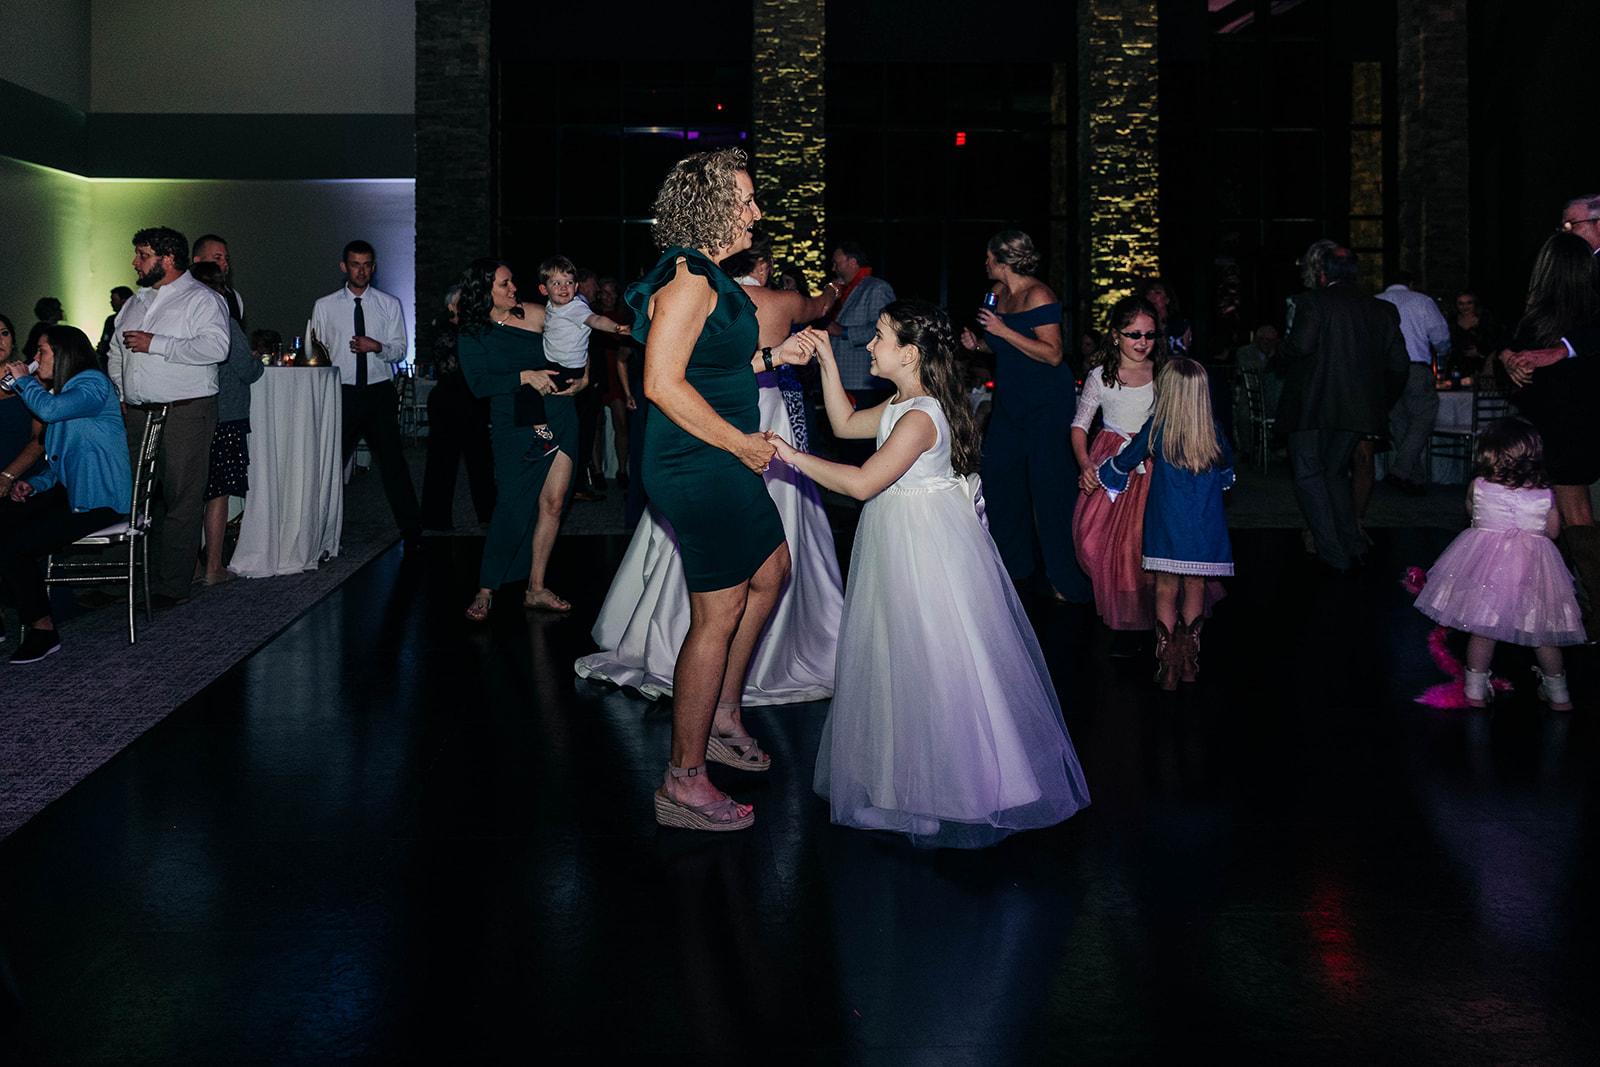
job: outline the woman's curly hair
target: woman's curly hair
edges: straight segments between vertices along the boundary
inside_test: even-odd
[[[994,256],[997,263],[1007,266],[1016,274],[1028,276],[1037,276],[1041,261],[1033,241],[1029,235],[1019,230],[1005,230],[996,234],[989,240],[987,248]]]
[[[1475,475],[1488,481],[1511,488],[1547,488],[1550,484],[1544,465],[1542,437],[1532,423],[1520,417],[1508,417],[1492,421],[1483,429],[1476,444]]]
[[[1118,301],[1113,307],[1107,319],[1107,327],[1098,349],[1090,359],[1085,369],[1086,376],[1096,367],[1102,367],[1102,385],[1106,388],[1113,388],[1124,384],[1120,378],[1121,355],[1118,334],[1129,327],[1141,315],[1147,315],[1153,324],[1159,320],[1153,304],[1138,296],[1129,296]],[[1151,351],[1153,370],[1157,374],[1165,365],[1169,356],[1166,337],[1158,337]]]
[[[652,228],[652,235],[658,247],[664,249],[676,246],[705,250],[713,250],[731,245],[737,236],[740,200],[734,174],[748,171],[746,152],[736,148],[725,148],[690,156],[680,161],[669,171],[658,192],[654,206],[656,221]]]
[[[950,429],[951,462],[956,473],[964,475],[977,472],[981,451],[976,425],[955,354],[955,338],[950,319],[944,310],[926,301],[907,299],[889,303],[881,314],[888,318],[897,343],[903,346],[915,346],[919,352],[919,376],[923,389],[940,404]]]
[[[493,287],[498,268],[509,265],[490,256],[473,260],[463,273],[458,283],[459,293],[457,304],[458,332],[481,334],[493,328],[495,324],[491,317],[493,306]],[[520,318],[524,314],[519,305],[512,308],[510,314]]]

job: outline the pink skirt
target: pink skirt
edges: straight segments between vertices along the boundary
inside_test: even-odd
[[[1572,579],[1555,544],[1540,531],[1469,528],[1456,537],[1428,572],[1425,587],[1414,603],[1419,610],[1442,625],[1498,641],[1530,647],[1577,645],[1586,640]]]
[[[1079,498],[1074,514],[1072,535],[1079,563],[1091,580],[1097,612],[1112,630],[1148,630],[1154,627],[1154,575],[1144,570],[1142,540],[1144,511],[1149,489],[1149,474],[1136,471],[1129,478],[1126,490],[1113,502],[1103,490]],[[1102,430],[1089,446],[1090,466],[1096,467],[1120,449],[1128,440],[1112,430]]]

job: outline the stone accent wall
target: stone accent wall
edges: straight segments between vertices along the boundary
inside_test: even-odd
[[[441,307],[444,294],[470,260],[493,250],[492,222],[490,0],[416,0],[416,274],[418,362],[428,361],[433,335],[428,326]]]
[[[753,0],[755,185],[764,218],[763,227],[774,239],[774,257],[781,266],[801,268],[813,292],[824,283],[830,250],[826,246],[824,199],[825,183],[825,97],[824,64],[826,0]]]
[[[1073,272],[1081,270],[1074,232],[1079,225],[1078,213],[1070,198],[1075,163],[1078,118],[1072,111],[1073,85],[1076,74],[1071,63],[1057,62],[1052,65],[1052,119],[1050,131],[1050,227],[1044,252],[1048,283],[1062,301],[1069,334],[1075,324],[1073,291],[1070,282]],[[1076,338],[1069,335],[1067,352],[1076,353]],[[1069,356],[1069,362],[1075,362],[1076,356]],[[1082,332],[1080,323],[1075,332]]]
[[[1397,214],[1399,266],[1417,275],[1417,286],[1439,296],[1467,286],[1470,276],[1468,216],[1469,172],[1467,0],[1397,0],[1398,197]]]
[[[1133,278],[1158,271],[1158,138],[1157,5],[1154,0],[1078,0],[1079,158],[1079,215],[1081,255],[1079,306],[1090,314],[1084,324],[1100,329],[1110,305],[1127,292]]]

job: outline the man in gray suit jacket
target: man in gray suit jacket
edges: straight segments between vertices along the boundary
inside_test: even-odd
[[[1282,350],[1287,377],[1278,413],[1278,427],[1286,432],[1297,500],[1312,534],[1319,559],[1336,570],[1346,571],[1366,547],[1357,524],[1351,485],[1351,457],[1362,435],[1384,433],[1389,409],[1403,389],[1410,366],[1395,306],[1362,293],[1356,286],[1357,259],[1348,249],[1336,248],[1325,255],[1319,276],[1322,288],[1300,295],[1291,307],[1292,319]]]

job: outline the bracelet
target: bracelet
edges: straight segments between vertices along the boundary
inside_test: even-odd
[[[770,372],[774,370],[774,364],[772,354],[772,349],[769,347],[763,347],[761,352],[766,371]]]
[[[0,476],[6,479],[8,483],[16,483],[16,476],[4,471],[0,471]]]

